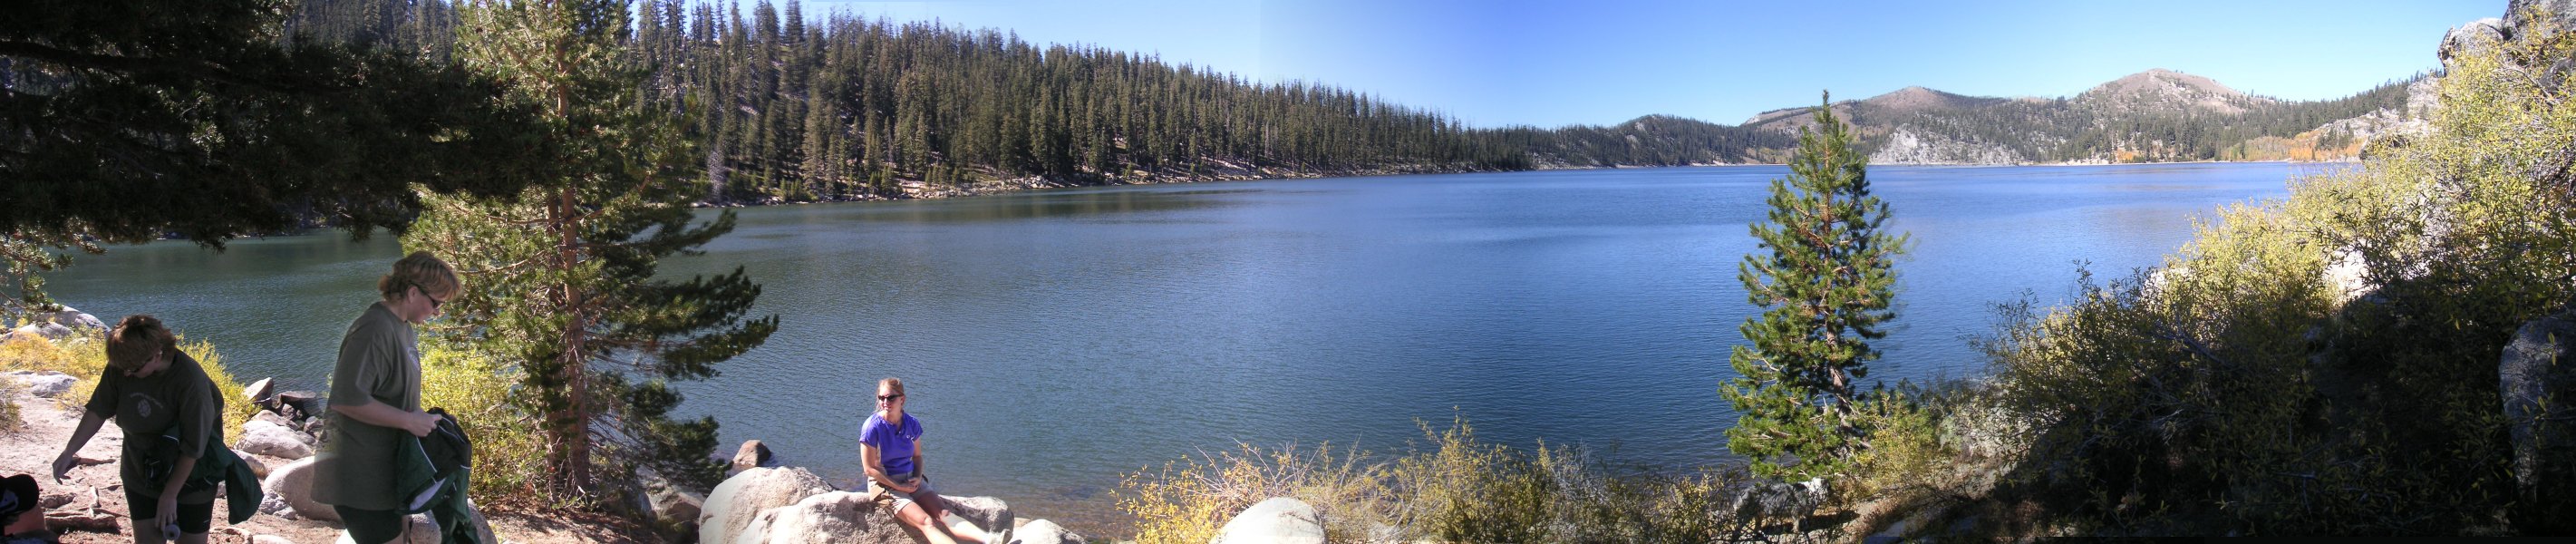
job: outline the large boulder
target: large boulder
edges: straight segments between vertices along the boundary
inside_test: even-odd
[[[2437,50],[2437,58],[2446,65],[2459,58],[2481,54],[2504,42],[2505,23],[2500,18],[2485,18],[2460,25],[2447,32]]]
[[[1013,531],[1011,544],[1089,544],[1085,537],[1044,519],[1037,519],[1020,525]]]
[[[0,379],[6,379],[16,381],[31,395],[44,398],[56,398],[68,391],[79,379],[63,373],[48,371],[12,371],[1,375]]]
[[[253,454],[292,459],[302,459],[314,455],[312,439],[300,432],[269,421],[254,419],[243,424],[240,438],[236,442],[236,448]]]
[[[773,459],[773,453],[760,440],[754,439],[745,441],[738,449],[736,455],[732,458],[730,470],[736,472],[762,467],[770,466]]]
[[[807,497],[791,505],[762,511],[732,542],[740,544],[910,543],[911,538],[890,513],[876,506],[865,493],[835,491]]]
[[[696,523],[704,510],[705,499],[695,494],[671,488],[666,488],[655,492],[650,496],[652,513],[656,519],[666,521]]]
[[[808,497],[833,492],[834,488],[821,478],[801,468],[788,467],[784,468],[754,468],[737,473],[720,483],[709,495],[698,519],[701,544],[729,544],[764,510],[795,504]]]
[[[1325,532],[1317,511],[1309,505],[1294,498],[1276,497],[1259,502],[1236,516],[1222,528],[1211,544],[1324,544]]]
[[[262,489],[268,496],[277,498],[278,502],[284,506],[284,513],[270,511],[271,507],[263,506],[262,511],[285,517],[288,512],[295,517],[331,522],[341,521],[331,506],[313,501],[311,494],[312,482],[315,471],[313,467],[314,459],[309,457],[272,470],[270,474],[262,483]]]
[[[2525,514],[2518,522],[2550,533],[2576,529],[2576,520],[2566,520],[2565,512],[2576,511],[2576,408],[2568,405],[2576,400],[2576,350],[2576,312],[2529,321],[2520,328],[2504,351],[2499,367],[2502,408],[2507,422],[2512,453],[2512,466]]]
[[[73,336],[75,331],[63,325],[49,322],[40,322],[24,325],[14,330],[12,334],[21,337],[37,337],[49,340],[59,340]]]
[[[45,317],[47,321],[74,329],[82,329],[104,331],[107,327],[103,322],[92,315],[67,306],[61,306],[59,310]]]
[[[273,378],[263,378],[244,387],[243,395],[251,404],[265,406],[275,393]]]
[[[999,498],[975,496],[965,497],[950,497],[942,495],[942,499],[949,514],[965,520],[976,528],[989,533],[1013,526],[1014,516],[1006,503]]]

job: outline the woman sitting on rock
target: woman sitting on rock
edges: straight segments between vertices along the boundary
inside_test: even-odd
[[[86,405],[82,420],[54,463],[54,476],[58,481],[77,465],[76,454],[111,417],[124,433],[119,470],[137,544],[158,544],[173,537],[183,544],[205,544],[211,524],[216,482],[194,473],[200,459],[222,448],[221,397],[201,364],[177,348],[175,335],[151,315],[128,316],[106,335],[107,367]]]
[[[894,377],[879,381],[876,396],[878,411],[865,422],[861,431],[861,454],[864,468],[872,486],[884,490],[895,497],[892,507],[896,517],[913,533],[933,544],[987,544],[994,537],[968,528],[968,534],[956,532],[942,521],[947,513],[943,499],[935,492],[924,474],[919,440],[923,432],[919,421],[904,412],[905,396],[903,383]]]

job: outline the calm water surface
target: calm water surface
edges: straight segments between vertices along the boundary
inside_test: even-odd
[[[1484,438],[1522,445],[1583,443],[1614,463],[1676,468],[1725,461],[1722,431],[1736,417],[1717,393],[1739,325],[1751,313],[1736,276],[1776,167],[1699,167],[1261,181],[1062,190],[980,198],[741,209],[739,230],[666,269],[669,273],[723,272],[740,265],[767,288],[757,311],[785,316],[766,346],[720,366],[723,376],[687,386],[686,414],[718,416],[727,443],[760,438],[786,459],[844,483],[857,476],[855,440],[878,377],[905,377],[943,492],[1003,496],[1026,516],[1111,532],[1110,495],[1121,473],[1231,446],[1327,443],[1387,452],[1421,438],[1417,424],[1466,417]],[[1873,379],[1975,378],[1984,364],[1964,339],[1992,329],[1991,305],[2034,292],[2046,303],[2071,291],[2078,259],[2107,275],[2156,264],[2222,204],[2286,195],[2286,181],[2316,168],[2272,163],[2091,167],[1871,168],[1876,189],[1917,244],[1900,266],[1899,311]],[[116,248],[48,281],[59,299],[109,320],[131,312],[158,313],[191,338],[215,340],[238,376],[279,376],[294,387],[319,390],[345,324],[373,299],[372,282],[400,252],[393,240],[320,236],[237,241],[221,255],[182,242]]]

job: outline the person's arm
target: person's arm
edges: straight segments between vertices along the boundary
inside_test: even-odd
[[[876,446],[863,441],[861,445],[861,454],[865,473],[881,487],[910,494],[914,489],[907,489],[893,481],[886,473],[882,463],[881,452]]]
[[[58,481],[68,474],[69,470],[77,466],[78,461],[76,453],[87,444],[107,419],[94,412],[84,409],[82,421],[78,425],[66,445],[53,464],[53,477]]]
[[[328,408],[333,412],[341,414],[359,422],[384,427],[397,428],[419,437],[425,437],[435,430],[439,417],[422,412],[402,410],[380,402],[369,402],[365,404],[350,405],[334,402]]]
[[[184,484],[191,475],[199,456],[182,456],[177,460],[172,472],[158,495],[157,505],[159,516],[155,521],[158,525],[166,526],[174,523],[177,518],[177,502]]]
[[[926,458],[921,447],[921,442],[917,438],[913,440],[913,461],[914,473],[924,476],[920,479],[926,482]]]

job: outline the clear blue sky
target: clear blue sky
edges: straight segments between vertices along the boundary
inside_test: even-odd
[[[2339,98],[2437,66],[2434,50],[2447,29],[2473,19],[2502,16],[2507,0],[2204,1],[1755,2],[1603,0],[1557,2],[1438,0],[1109,1],[937,0],[901,2],[807,1],[803,8],[810,19],[838,10],[874,19],[937,20],[951,26],[1011,30],[1028,42],[1076,44],[1147,53],[1266,81],[1302,80],[1329,84],[1454,116],[1474,126],[1604,124],[1660,113],[1735,125],[1759,111],[1815,104],[1820,90],[1832,90],[1838,100],[1863,98],[1915,85],[1968,95],[2060,97],[2141,70],[2163,68],[2209,77],[2241,91],[2293,100]]]

